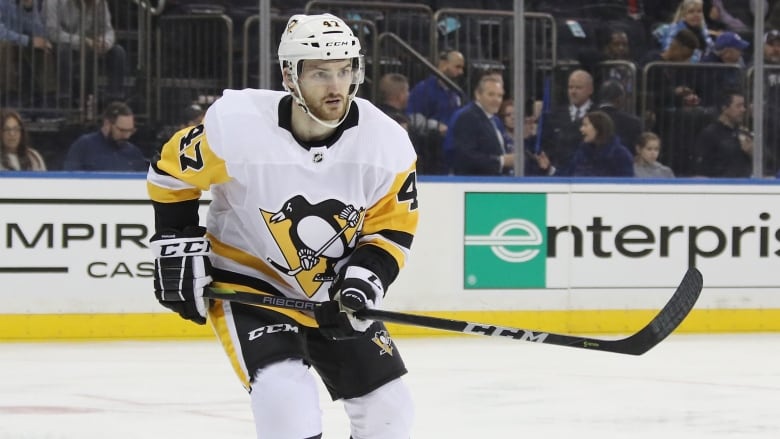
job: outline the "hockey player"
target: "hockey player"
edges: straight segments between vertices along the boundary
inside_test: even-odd
[[[359,41],[339,17],[325,15],[292,15],[282,36],[278,52],[286,92],[250,89],[239,91],[229,90],[209,108],[202,124],[178,131],[163,147],[160,158],[152,163],[146,184],[155,209],[156,232],[150,242],[156,258],[155,295],[162,305],[199,324],[210,321],[238,377],[249,392],[258,438],[289,439],[321,438],[322,429],[316,384],[310,366],[318,373],[333,399],[343,399],[354,439],[404,439],[410,436],[413,408],[410,394],[401,378],[407,370],[383,323],[356,319],[355,311],[380,306],[385,293],[406,261],[418,221],[414,150],[404,129],[367,101],[354,97],[365,72]],[[203,287],[210,285],[264,294],[324,302],[314,314],[202,299]],[[213,193],[205,229],[198,224],[199,199],[204,189]]]

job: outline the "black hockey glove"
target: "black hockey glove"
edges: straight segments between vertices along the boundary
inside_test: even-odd
[[[203,297],[203,288],[211,282],[211,267],[209,256],[211,247],[209,241],[204,237],[206,228],[198,226],[187,227],[184,231],[166,230],[156,233],[150,240],[150,244],[155,256],[155,264],[154,283],[155,295],[160,304],[176,312],[183,318],[202,325],[206,322],[207,301]]]
[[[347,268],[343,276],[334,283],[330,291],[333,300],[324,303],[315,309],[315,316],[321,332],[327,337],[333,339],[345,339],[359,337],[373,324],[373,320],[365,320],[355,317],[355,313],[365,308],[374,308],[379,306],[384,296],[384,290],[380,280],[373,272],[361,267],[352,266]]]

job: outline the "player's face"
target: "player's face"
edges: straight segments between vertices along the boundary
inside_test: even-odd
[[[348,102],[348,97],[354,74],[351,60],[305,60],[303,64],[303,68],[298,81],[301,93],[311,113],[316,117],[325,121],[337,121],[346,113]]]

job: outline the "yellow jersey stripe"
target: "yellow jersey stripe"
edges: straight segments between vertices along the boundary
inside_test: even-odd
[[[167,188],[160,187],[150,182],[147,182],[147,190],[152,200],[157,202],[166,203],[171,203],[194,200],[200,198],[202,191],[196,188],[175,190]]]
[[[217,337],[220,341],[233,369],[244,387],[248,390],[250,389],[250,378],[248,374],[246,366],[243,362],[242,356],[238,353],[236,348],[237,340],[234,340],[229,328],[234,326],[233,322],[228,322],[223,308],[224,304],[219,301],[214,301],[208,312],[209,316],[209,320]]]

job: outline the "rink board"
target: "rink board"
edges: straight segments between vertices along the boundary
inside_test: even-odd
[[[704,290],[695,310],[679,330],[690,332],[780,331],[780,274],[777,269],[780,256],[780,186],[773,181],[735,182],[675,179],[674,183],[633,180],[475,179],[464,180],[422,178],[418,185],[421,220],[410,260],[384,301],[388,309],[540,330],[579,333],[626,333],[642,327],[665,304],[688,266],[697,266],[704,275]],[[0,318],[3,339],[155,338],[208,337],[212,330],[182,321],[156,304],[150,289],[153,263],[146,245],[153,231],[153,216],[142,175],[48,173],[44,179],[25,174],[0,179],[0,204],[2,208]],[[394,326],[396,335],[429,335],[434,332]],[[207,192],[201,207],[202,223],[208,208]]]

